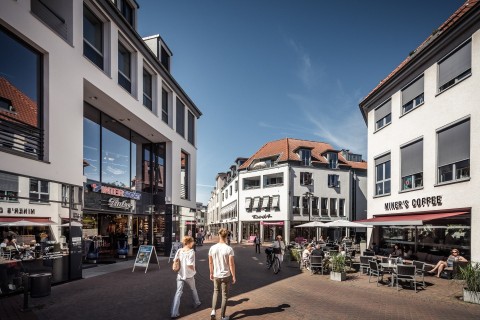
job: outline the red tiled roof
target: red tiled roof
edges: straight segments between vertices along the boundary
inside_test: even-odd
[[[3,114],[28,124],[35,127],[38,127],[38,109],[37,104],[21,91],[10,83],[9,81],[2,77],[0,77],[0,97],[10,100],[14,108],[14,112],[10,112],[2,109],[0,109],[0,116]]]
[[[240,170],[248,168],[254,160],[263,159],[275,156],[278,156],[277,162],[294,161],[301,161],[297,152],[298,149],[303,148],[311,149],[312,162],[327,164],[327,160],[322,155],[325,151],[334,150],[338,153],[339,164],[340,166],[345,165],[357,169],[367,169],[367,162],[360,162],[348,161],[337,151],[328,143],[288,138],[269,142],[265,144],[239,168]]]
[[[418,53],[424,49],[435,39],[446,31],[455,24],[458,20],[475,6],[480,0],[468,0],[458,9],[433,33],[426,40],[422,42],[418,48],[414,50],[412,54],[410,55],[385,78],[362,100],[361,104],[366,100],[372,96],[375,92],[392,78],[410,62],[416,55]]]

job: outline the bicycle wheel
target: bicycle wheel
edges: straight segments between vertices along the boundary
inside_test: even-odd
[[[267,256],[267,260],[266,263],[267,269],[270,269],[272,266],[273,265],[272,260],[270,256]]]
[[[280,270],[280,263],[279,258],[275,257],[273,263],[273,270],[274,274],[277,274]]]

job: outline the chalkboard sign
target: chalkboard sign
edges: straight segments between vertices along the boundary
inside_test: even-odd
[[[153,253],[154,253],[157,261],[158,266],[160,267],[157,254],[156,253],[155,247],[151,245],[141,245],[139,248],[134,264],[132,271],[133,273],[134,271],[136,266],[141,267],[145,267],[145,273],[147,272],[149,264],[149,262]]]
[[[169,264],[171,259],[172,261],[175,257],[177,251],[183,247],[183,246],[182,242],[173,242],[168,262]]]

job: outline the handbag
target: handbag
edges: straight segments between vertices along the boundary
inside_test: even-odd
[[[181,250],[178,250],[173,261],[172,268],[172,269],[174,272],[178,272],[179,271],[181,266],[179,256],[178,258],[179,252]]]

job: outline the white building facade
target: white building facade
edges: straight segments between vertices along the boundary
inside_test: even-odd
[[[384,248],[397,244],[413,251],[421,261],[429,255],[435,257],[448,256],[451,248],[458,248],[467,259],[480,260],[480,212],[480,200],[476,195],[480,189],[480,181],[475,173],[480,166],[480,150],[475,143],[475,138],[480,132],[480,116],[478,88],[480,84],[480,9],[477,2],[465,4],[383,81],[359,104],[368,127],[368,194],[368,220],[364,221],[375,226],[369,242]]]
[[[101,244],[113,253],[121,236],[126,238],[131,250],[141,244],[153,244],[169,253],[170,242],[181,239],[182,212],[196,212],[196,122],[202,113],[170,74],[172,52],[158,35],[142,39],[136,31],[138,4],[133,0],[89,0],[83,1],[21,0],[2,2],[0,13],[0,38],[2,49],[0,58],[0,223],[13,220],[47,221],[53,225],[49,230],[51,239],[58,241],[61,231],[59,224],[70,221],[83,223],[82,236],[86,239],[91,237],[102,238]],[[70,200],[75,204],[71,211],[67,206]],[[24,232],[35,232],[32,227]]]

